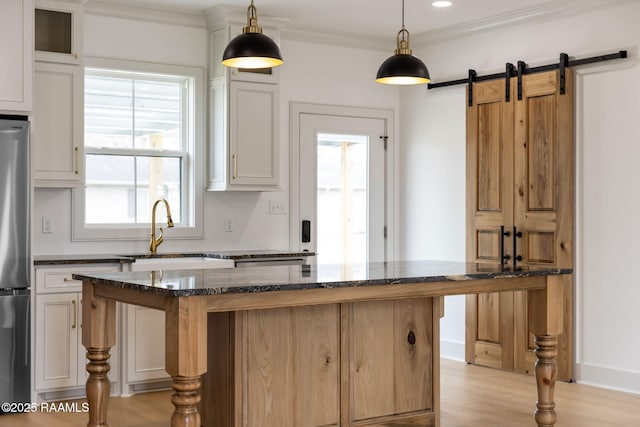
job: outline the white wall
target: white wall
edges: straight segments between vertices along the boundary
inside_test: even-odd
[[[524,61],[533,66],[557,61],[560,51],[579,58],[626,49],[630,50],[631,59],[577,69],[576,154],[577,169],[576,232],[576,376],[578,381],[640,393],[640,343],[638,339],[640,283],[633,270],[640,255],[638,215],[640,208],[640,131],[637,124],[640,113],[640,65],[637,59],[640,31],[637,20],[640,15],[640,2],[633,3],[578,15],[507,27],[436,43],[413,51],[428,65],[434,82],[466,77],[467,69],[474,68],[480,75],[502,71],[506,62]],[[405,87],[401,93],[401,123],[403,146],[399,159],[405,170],[400,179],[403,188],[401,210],[408,228],[403,235],[401,254],[408,258],[441,258],[464,259],[464,173],[464,140],[465,100],[464,85],[428,91]],[[446,314],[442,329],[443,351],[456,358],[464,358],[464,302],[459,299],[447,299]]]
[[[289,249],[289,215],[268,215],[268,200],[277,200],[289,204],[289,101],[398,109],[400,95],[396,89],[374,84],[374,72],[387,53],[283,40],[281,47],[286,63],[280,67],[280,158],[282,192],[263,193],[251,192],[217,193],[205,192],[204,196],[204,240],[175,240],[168,231],[159,252],[248,249]],[[192,66],[206,68],[208,60],[208,38],[207,29],[86,14],[84,25],[84,56],[92,56]],[[33,213],[35,223],[33,254],[120,253],[135,253],[148,251],[148,241],[88,242],[71,242],[71,189],[36,189]],[[42,234],[40,228],[42,216],[52,218],[53,234]],[[234,218],[235,232],[224,232],[224,217]]]

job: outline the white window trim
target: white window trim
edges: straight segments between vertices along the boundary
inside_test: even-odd
[[[205,129],[204,72],[203,68],[122,60],[104,58],[84,57],[84,66],[88,68],[99,68],[146,73],[168,74],[188,76],[194,80],[190,88],[190,100],[189,111],[193,119],[188,125],[188,135],[189,151],[194,153],[192,161],[189,162],[193,179],[191,185],[187,190],[186,203],[193,204],[193,209],[190,213],[191,218],[184,218],[185,225],[176,226],[165,233],[164,239],[202,239],[204,235],[203,216],[204,175],[206,154],[205,137]],[[85,225],[85,193],[83,187],[72,189],[72,241],[133,240],[148,240],[150,233],[150,224]],[[157,224],[162,225],[165,219],[164,212],[158,214]],[[81,160],[86,159],[83,146]]]

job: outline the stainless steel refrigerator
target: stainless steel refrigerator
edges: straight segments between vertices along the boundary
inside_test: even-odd
[[[0,116],[0,403],[23,402],[30,402],[30,272],[30,177],[29,122],[21,116]]]

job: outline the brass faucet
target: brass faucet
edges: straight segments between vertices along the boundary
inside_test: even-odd
[[[156,217],[156,211],[157,205],[161,202],[165,204],[167,215],[167,227],[170,228],[174,227],[174,224],[172,220],[171,215],[169,204],[167,200],[162,198],[155,201],[152,208],[152,222],[151,227],[150,250],[151,254],[155,255],[157,251],[157,247],[163,242],[163,229],[161,226],[159,229],[161,234],[157,238],[155,233],[156,223],[155,221]]]

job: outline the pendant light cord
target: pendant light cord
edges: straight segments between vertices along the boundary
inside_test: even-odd
[[[406,1],[402,0],[402,29],[406,28],[405,27],[405,2]]]

